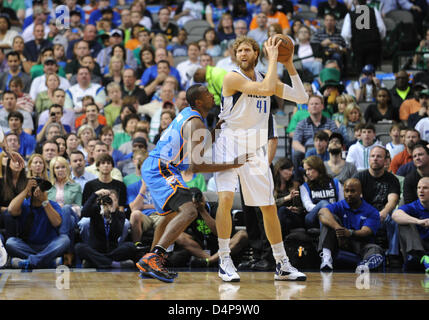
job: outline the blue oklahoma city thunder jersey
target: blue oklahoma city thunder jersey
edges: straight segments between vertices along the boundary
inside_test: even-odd
[[[189,166],[187,159],[187,154],[186,150],[183,150],[184,146],[183,129],[184,124],[190,119],[197,117],[204,121],[199,112],[194,110],[190,107],[186,107],[177,115],[173,121],[163,133],[160,138],[155,148],[150,152],[149,156],[155,157],[171,164],[181,171],[186,170]]]

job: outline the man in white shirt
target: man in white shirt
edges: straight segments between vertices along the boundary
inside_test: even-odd
[[[83,97],[88,96],[88,95],[94,97],[95,103],[99,106],[100,110],[104,107],[106,100],[106,94],[104,89],[100,84],[91,83],[91,73],[89,68],[82,66],[78,68],[77,75],[77,84],[73,85],[65,93],[69,95],[73,102],[74,108],[75,113],[83,113],[82,102]]]
[[[228,45],[228,56],[224,58],[219,60],[216,65],[216,67],[219,67],[224,69],[227,71],[231,71],[237,68],[236,60],[235,55],[233,49],[233,41],[230,41]]]
[[[72,171],[71,174],[71,178],[76,182],[80,184],[83,191],[85,185],[87,182],[92,180],[97,179],[97,176],[85,170],[85,159],[84,154],[80,151],[77,150],[72,152],[70,155],[70,163]]]
[[[182,88],[187,89],[189,85],[192,81],[194,74],[197,69],[201,67],[199,60],[200,51],[199,47],[197,43],[190,43],[187,50],[189,59],[182,62],[177,65],[177,69],[180,73],[181,83]]]

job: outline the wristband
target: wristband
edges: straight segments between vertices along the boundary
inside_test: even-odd
[[[46,200],[42,202],[42,206],[45,207],[49,204],[49,200]]]
[[[144,195],[143,194],[139,192],[139,195],[144,198]]]

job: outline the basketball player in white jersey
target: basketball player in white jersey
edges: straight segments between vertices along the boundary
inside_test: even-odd
[[[277,59],[280,40],[274,37],[269,38],[264,45],[269,64],[267,73],[265,77],[255,69],[260,51],[257,43],[254,39],[247,37],[238,37],[235,42],[233,48],[237,61],[238,68],[226,74],[223,82],[220,119],[224,121],[214,147],[214,160],[231,161],[239,155],[244,154],[249,154],[248,161],[239,168],[215,173],[215,179],[219,201],[216,217],[216,227],[218,235],[219,249],[219,275],[222,280],[227,282],[240,280],[230,256],[230,249],[229,245],[232,226],[231,215],[235,189],[239,180],[241,184],[245,205],[261,207],[265,231],[272,248],[276,264],[275,280],[306,280],[306,275],[300,272],[291,265],[285,251],[273,191],[273,178],[269,167],[267,154],[268,132],[268,121],[270,110],[270,96],[274,95],[298,103],[307,103],[308,98],[300,78],[293,64],[293,54],[284,64],[291,78],[292,87],[281,82],[277,76]]]

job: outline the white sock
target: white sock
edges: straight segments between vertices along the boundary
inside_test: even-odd
[[[325,249],[324,247],[322,252],[324,257],[331,257],[331,250],[326,248]]]
[[[279,242],[279,243],[271,245],[273,253],[274,258],[276,262],[276,264],[283,260],[287,257],[283,242]]]
[[[223,259],[229,256],[230,254],[230,239],[224,239],[218,238],[218,242],[219,248],[218,253],[219,251],[219,256]]]

